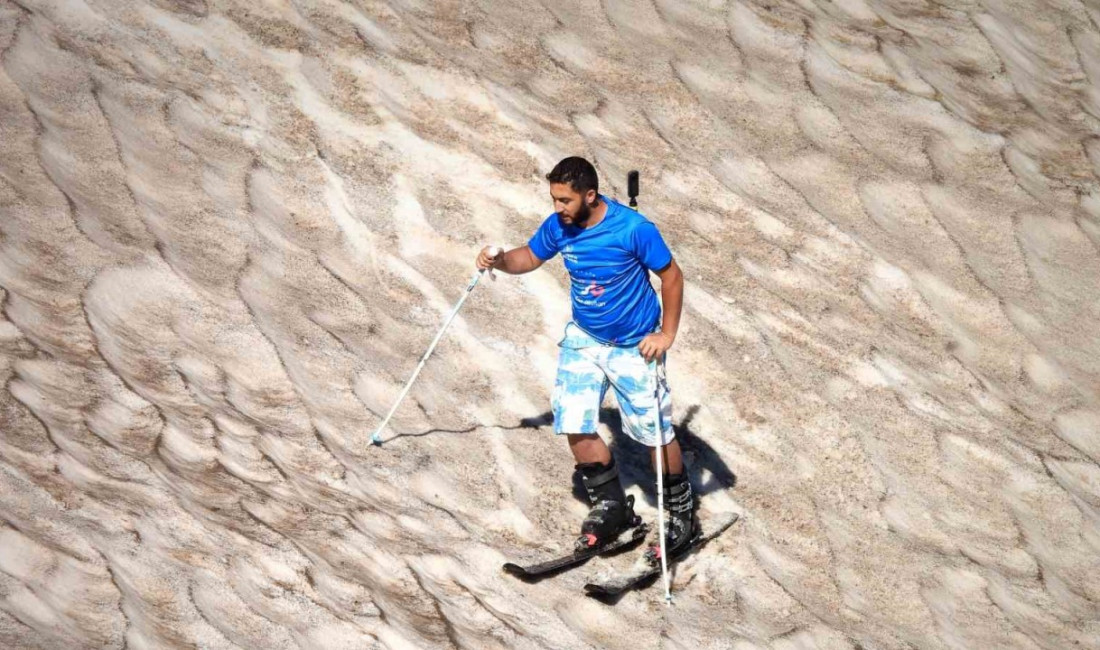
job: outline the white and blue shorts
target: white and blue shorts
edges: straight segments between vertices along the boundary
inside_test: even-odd
[[[613,389],[618,403],[624,430],[633,440],[654,448],[658,442],[656,419],[660,419],[661,445],[667,444],[673,440],[671,395],[664,372],[664,358],[648,364],[636,346],[617,346],[599,343],[573,323],[569,323],[561,342],[557,378],[551,399],[555,434],[597,434],[599,410],[609,387]]]

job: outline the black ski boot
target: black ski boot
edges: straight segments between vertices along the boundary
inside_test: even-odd
[[[699,534],[701,530],[696,516],[697,502],[686,473],[680,474],[666,474],[664,478],[664,500],[666,533],[665,538],[666,552],[670,558],[674,557],[682,550],[689,546],[693,538]],[[660,544],[659,539],[646,551],[646,558],[653,563],[660,562]]]
[[[582,523],[581,534],[576,543],[577,551],[584,550],[614,541],[624,530],[641,524],[640,518],[636,516],[633,510],[634,497],[626,495],[621,485],[617,466],[612,458],[608,465],[597,463],[584,463],[576,465],[576,470],[579,471],[592,508]]]

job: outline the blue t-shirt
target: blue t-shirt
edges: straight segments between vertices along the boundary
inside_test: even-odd
[[[533,254],[545,262],[560,252],[570,276],[573,320],[582,330],[603,343],[625,346],[635,345],[659,326],[660,308],[656,293],[649,280],[648,270],[661,270],[671,263],[672,255],[654,224],[637,212],[600,194],[607,207],[605,218],[590,229],[563,225],[556,213],[549,215],[528,243]]]

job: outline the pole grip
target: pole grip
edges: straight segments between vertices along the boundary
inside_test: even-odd
[[[495,281],[495,276],[492,269],[480,269],[471,281],[466,290],[471,292],[476,284],[478,278],[486,272],[484,271],[489,271],[490,278]],[[503,248],[498,246],[491,246],[488,251],[490,256],[495,258],[503,252]]]

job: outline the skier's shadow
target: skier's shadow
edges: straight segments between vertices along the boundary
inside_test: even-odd
[[[691,423],[701,407],[697,405],[691,405],[679,424],[673,423],[674,435],[680,444],[686,470],[689,474],[694,491],[701,496],[712,492],[735,488],[737,477],[714,448],[692,430]],[[613,436],[609,446],[619,466],[624,487],[638,484],[650,505],[657,505],[656,478],[651,458],[650,448],[635,441],[625,433],[619,410],[612,408],[604,408],[600,411]],[[583,484],[579,494],[584,498]]]
[[[692,430],[691,423],[701,407],[694,405],[689,407],[681,423],[672,425],[676,438],[680,443],[685,465],[690,475],[693,488],[698,495],[736,487],[737,477],[714,449],[701,437]],[[620,475],[624,488],[639,484],[648,504],[657,505],[656,486],[649,448],[635,441],[625,433],[619,409],[604,406],[600,412],[601,419],[610,429],[612,436],[609,446],[620,469]],[[552,424],[553,418],[551,411],[538,416],[522,420],[520,426],[534,428]],[[579,476],[575,473],[573,479],[573,496],[587,505],[587,496]]]

